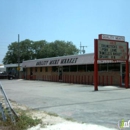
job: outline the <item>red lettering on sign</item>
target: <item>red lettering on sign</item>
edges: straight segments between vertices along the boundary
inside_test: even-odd
[[[115,41],[111,41],[110,44],[116,44],[116,42]]]
[[[119,46],[119,48],[123,48],[123,46]]]

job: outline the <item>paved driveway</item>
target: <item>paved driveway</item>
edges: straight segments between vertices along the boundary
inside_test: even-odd
[[[75,119],[76,121],[88,123],[92,123],[109,127],[117,128],[117,123],[122,119],[126,120],[127,122],[130,118],[130,89],[126,89],[112,86],[99,87],[99,91],[93,91],[95,87],[88,85],[71,84],[63,83],[50,82],[38,81],[16,80],[1,80],[1,82],[9,98],[21,104],[24,104],[34,109],[38,109],[47,111],[48,112],[56,113],[62,117],[71,118]]]

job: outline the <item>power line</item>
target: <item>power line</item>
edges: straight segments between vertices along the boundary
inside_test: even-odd
[[[82,46],[80,41],[80,55],[82,51],[84,55],[85,53],[85,52],[84,48],[88,46]],[[82,49],[83,47],[83,51]]]

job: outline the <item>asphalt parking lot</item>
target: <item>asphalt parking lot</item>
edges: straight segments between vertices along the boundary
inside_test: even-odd
[[[74,84],[60,83],[52,82],[38,81],[16,80],[0,80],[4,88],[9,99],[11,99],[21,104],[23,104],[33,109],[43,110],[49,112],[55,113],[62,117],[68,118],[72,118],[79,122],[91,123],[101,125],[108,127],[117,128],[118,124],[118,121],[120,121],[123,119],[127,121],[130,120],[130,89],[120,88],[121,87],[107,86],[99,86],[99,91],[94,91],[94,87],[89,85]]]

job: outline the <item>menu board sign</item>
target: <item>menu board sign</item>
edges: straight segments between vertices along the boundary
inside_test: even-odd
[[[127,44],[128,43],[124,42],[110,41],[104,40],[98,40],[98,60],[127,60]]]

